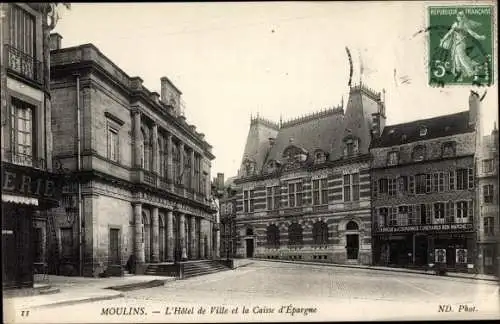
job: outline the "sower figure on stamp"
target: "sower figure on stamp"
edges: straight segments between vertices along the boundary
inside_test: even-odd
[[[470,78],[476,75],[479,63],[470,58],[466,52],[467,46],[466,42],[469,35],[473,37],[477,40],[483,40],[487,37],[480,35],[473,31],[473,30],[481,25],[481,23],[468,19],[465,15],[464,11],[459,11],[457,15],[457,21],[453,23],[450,29],[443,37],[440,41],[440,47],[451,51],[451,71],[454,76],[460,75],[458,81],[462,81],[463,77]]]

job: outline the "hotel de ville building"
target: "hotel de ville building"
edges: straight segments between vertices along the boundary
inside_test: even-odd
[[[369,149],[372,136],[378,136],[385,123],[385,106],[380,94],[362,84],[350,87],[349,98],[346,105],[332,108],[290,121],[275,123],[260,117],[252,118],[240,170],[234,183],[238,190],[236,198],[236,211],[237,257],[256,257],[269,259],[312,260],[322,262],[372,264],[372,251],[370,174],[370,158]]]

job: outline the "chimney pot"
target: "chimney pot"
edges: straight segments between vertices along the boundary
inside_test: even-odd
[[[161,93],[160,98],[163,103],[168,103],[167,96],[167,84],[168,80],[166,76],[164,76],[160,78],[161,84]]]
[[[49,47],[51,51],[54,50],[59,50],[61,47],[62,38],[64,38],[58,33],[51,33],[49,37]]]

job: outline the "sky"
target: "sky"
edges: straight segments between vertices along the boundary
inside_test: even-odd
[[[160,92],[160,78],[165,75],[182,91],[187,121],[206,135],[205,139],[212,145],[216,158],[212,163],[212,177],[218,172],[224,173],[226,178],[236,174],[241,162],[250,122],[250,116],[255,114],[278,122],[281,115],[284,121],[340,104],[343,97],[346,103],[348,96],[349,64],[345,48],[349,47],[352,55],[354,72],[353,83],[362,82],[377,91],[385,90],[387,124],[394,124],[467,110],[470,90],[487,93],[482,103],[483,132],[489,134],[498,118],[498,72],[491,87],[456,86],[432,87],[428,86],[428,63],[427,34],[418,32],[427,26],[426,4],[422,2],[306,2],[170,3],[74,3],[70,10],[61,9],[61,17],[55,30],[63,36],[62,46],[67,47],[91,43],[130,76],[140,76],[149,90]],[[495,34],[494,45],[498,49],[498,38]],[[498,62],[495,56],[495,72]]]

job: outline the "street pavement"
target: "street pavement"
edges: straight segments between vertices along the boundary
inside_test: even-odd
[[[152,322],[279,321],[329,321],[410,320],[433,320],[500,319],[500,309],[499,288],[497,283],[478,280],[369,270],[261,261],[256,261],[251,264],[237,269],[188,279],[168,282],[165,286],[126,292],[123,297],[111,300],[36,310],[31,312],[29,317],[20,317],[15,320],[24,323],[63,322]],[[79,315],[73,319],[72,314]]]

